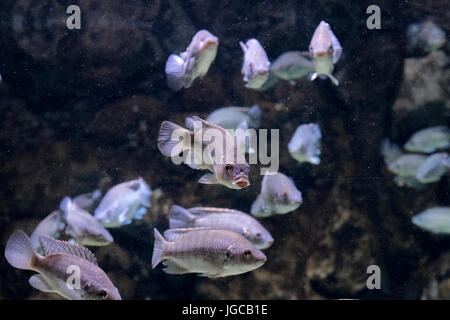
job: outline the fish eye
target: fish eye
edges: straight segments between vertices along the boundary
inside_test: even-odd
[[[261,237],[261,233],[258,232],[256,235],[257,238],[260,238]]]
[[[225,168],[226,172],[230,173],[233,169],[233,166],[231,164],[227,164]]]
[[[231,257],[231,252],[229,251],[226,252],[226,257],[229,258]]]
[[[244,252],[244,256],[247,257],[251,255],[251,251],[249,250],[245,250]]]
[[[98,295],[99,298],[104,299],[108,296],[108,293],[104,290],[100,290],[97,295]]]

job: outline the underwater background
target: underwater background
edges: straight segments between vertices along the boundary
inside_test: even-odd
[[[120,291],[123,299],[408,299],[431,298],[450,299],[450,238],[427,233],[411,223],[411,217],[429,207],[450,205],[448,175],[422,190],[396,186],[380,152],[380,144],[385,137],[402,144],[414,133],[426,127],[450,124],[450,91],[449,44],[432,53],[408,50],[406,31],[408,24],[430,19],[449,35],[450,31],[449,1],[336,1],[328,0],[286,1],[78,0],[2,0],[0,4],[0,170],[0,275],[0,299],[61,299],[58,295],[41,293],[27,284],[31,272],[15,269],[6,262],[3,254],[7,239],[16,228],[31,233],[38,222],[58,207],[62,198],[101,189],[105,191],[115,184],[142,176],[152,189],[151,206],[142,220],[110,231],[115,243],[93,249],[100,265]],[[196,183],[200,172],[174,165],[158,151],[156,141],[160,124],[166,119],[181,124],[187,116],[197,115],[203,118],[219,107],[231,105],[250,106],[258,103],[262,111],[261,128],[280,129],[280,171],[293,178],[303,195],[304,203],[293,213],[265,218],[262,222],[276,240],[266,252],[267,262],[263,267],[242,275],[216,279],[166,274],[160,268],[150,269],[155,228],[162,231],[168,228],[167,215],[171,205],[227,207],[247,212],[260,190],[261,177],[258,168],[252,167],[249,187],[239,191]],[[271,60],[290,50],[307,50],[314,29],[321,20],[327,20],[343,47],[343,54],[334,71],[341,84],[335,87],[330,81],[297,81],[294,86],[285,80],[263,93],[245,88],[241,76],[242,51],[237,42],[252,38],[259,39]],[[191,87],[174,93],[166,86],[164,65],[170,53],[183,51],[196,31],[203,28],[210,30],[220,41],[217,57],[203,80],[196,80]],[[320,165],[300,164],[288,154],[287,145],[297,126],[308,122],[319,122],[323,137]],[[82,14],[82,30],[67,30],[65,9],[72,4],[80,5]],[[382,290],[369,290],[366,285],[368,266],[374,264],[381,268]],[[368,30],[366,8],[373,3],[381,7],[381,30]]]

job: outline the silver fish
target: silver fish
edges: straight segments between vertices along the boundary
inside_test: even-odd
[[[401,156],[389,164],[388,167],[389,171],[399,176],[408,177],[415,177],[417,169],[423,164],[427,157],[423,155],[417,154],[406,154]]]
[[[79,207],[89,212],[91,212],[99,202],[101,199],[102,194],[100,190],[98,189],[92,192],[81,194],[73,198],[73,202]]]
[[[395,144],[391,142],[388,138],[384,138],[382,142],[381,147],[381,153],[384,159],[385,164],[388,165],[403,155],[403,153],[400,148]]]
[[[111,228],[119,227],[131,223],[133,219],[140,220],[147,211],[146,207],[150,207],[150,197],[152,192],[143,178],[140,177],[137,179],[121,183],[112,187],[105,195],[96,209],[94,215],[95,218],[101,222],[104,227]]]
[[[62,232],[65,228],[65,224],[63,221],[61,212],[58,210],[56,210],[51,213],[44,219],[42,220],[34,230],[30,237],[34,249],[38,249],[40,245],[39,240],[39,236],[48,236],[54,238],[59,238]]]
[[[273,74],[281,79],[285,80],[289,80],[300,79],[305,77],[309,74],[314,72],[314,64],[309,58],[305,57],[304,53],[300,51],[288,51],[279,56],[271,65],[270,70]]]
[[[239,42],[244,54],[244,60],[241,72],[244,76],[243,79],[246,83],[245,87],[255,89],[260,89],[263,85],[269,78],[269,74],[270,62],[264,49],[260,43],[255,39],[250,39],[244,44],[243,42]]]
[[[56,293],[67,299],[74,300],[91,300],[95,299],[106,300],[121,300],[119,292],[102,269],[98,265],[95,256],[87,249],[76,244],[72,244],[47,237],[40,236],[40,246],[44,249],[45,256],[40,255],[34,250],[30,240],[26,234],[20,230],[16,230],[8,240],[5,251],[5,256],[8,262],[15,268],[34,271],[39,273],[32,276],[29,280],[30,285],[36,289],[43,292]],[[75,277],[79,275],[79,284]]]
[[[61,202],[60,207],[62,214],[63,220],[66,224],[65,233],[73,238],[74,241],[79,244],[85,246],[102,246],[110,244],[114,241],[110,233],[104,228],[102,224],[89,213],[81,208],[69,197],[65,197]]]
[[[262,181],[261,192],[252,205],[251,210],[251,214],[257,217],[266,217],[275,214],[285,214],[295,210],[303,203],[302,194],[296,187],[292,179],[281,173],[277,173],[275,174],[265,175]]]
[[[165,66],[165,70],[167,83],[170,89],[174,91],[177,91],[183,88],[189,88],[196,78],[205,76],[208,71],[210,66],[216,57],[219,39],[206,30],[199,30],[194,36],[190,44],[184,53],[183,51],[179,56],[174,54],[170,55]]]
[[[423,129],[413,134],[405,144],[404,147],[407,151],[415,152],[432,153],[439,149],[443,149],[450,148],[450,131],[448,127],[442,126],[436,126]]]
[[[152,267],[155,268],[163,259],[166,267],[163,271],[170,274],[175,274],[198,273],[202,276],[213,278],[223,277],[245,273],[260,267],[266,262],[266,256],[243,236],[231,231],[206,228],[188,228],[186,229],[171,229],[164,232],[164,237],[154,228],[155,242],[152,260]]]
[[[221,184],[232,189],[241,189],[251,185],[248,178],[249,166],[242,151],[243,149],[229,132],[220,126],[208,122],[196,116],[186,118],[186,129],[176,124],[169,121],[164,121],[161,125],[158,138],[158,147],[162,154],[168,157],[176,157],[183,151],[183,162],[192,168],[198,170],[208,170],[211,172],[204,175],[199,179],[198,183],[211,184]]]
[[[242,122],[246,121],[249,128],[259,128],[260,124],[261,111],[258,105],[255,105],[251,107],[235,107],[233,106],[220,108],[211,113],[206,119],[206,121],[216,124],[226,129],[236,129],[240,126]]]
[[[313,35],[309,47],[310,56],[313,61],[315,72],[311,77],[311,81],[315,80],[319,76],[327,77],[338,87],[339,82],[332,74],[334,68],[334,64],[336,64],[340,58],[342,53],[342,48],[338,40],[332,31],[330,25],[324,21],[321,21]]]
[[[445,45],[447,41],[446,33],[434,23],[430,21],[424,21],[426,22],[410,24],[407,29],[407,37],[409,44],[411,48],[419,48],[425,51],[432,51],[437,50]]]
[[[321,146],[321,133],[318,124],[314,123],[307,124],[301,125],[297,128],[288,145],[288,149],[291,156],[299,162],[308,162],[312,164],[316,165],[320,163]]]
[[[407,187],[412,188],[418,190],[424,190],[426,187],[426,185],[417,180],[415,176],[395,176],[393,180],[394,180],[395,184],[400,187]]]
[[[426,210],[416,215],[412,218],[412,222],[416,225],[423,229],[436,234],[450,234],[450,207],[434,207]]]
[[[270,247],[274,240],[270,233],[253,217],[241,211],[223,208],[205,207],[198,207],[187,209],[187,210],[177,205],[173,205],[169,213],[170,229],[204,227],[227,230],[235,232],[245,237],[259,249],[264,249]]]
[[[430,183],[435,182],[440,180],[442,176],[446,174],[450,169],[450,157],[448,153],[442,152],[440,153],[436,153],[429,156],[416,171],[416,177],[420,182],[425,183]]]

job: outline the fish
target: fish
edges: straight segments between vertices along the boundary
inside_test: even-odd
[[[164,232],[164,237],[160,234],[158,230],[154,228],[155,241],[152,259],[152,266],[153,270],[162,260],[165,267],[163,271],[169,274],[176,274],[197,273],[201,276],[212,278],[216,278],[223,277],[245,273],[261,267],[267,260],[265,255],[248,240],[239,234],[228,230],[223,230],[208,228],[187,228],[183,229],[169,229]]]
[[[415,177],[417,169],[423,164],[427,157],[423,155],[417,154],[404,154],[388,165],[388,169],[393,173],[399,176],[408,177]]]
[[[150,207],[150,197],[152,193],[151,189],[141,176],[137,179],[121,183],[112,187],[105,195],[94,212],[94,217],[101,222],[104,227],[109,228],[115,228],[132,223],[132,219],[139,220],[146,214],[147,210],[146,208]]]
[[[102,194],[101,190],[97,189],[95,191],[78,195],[77,196],[73,198],[73,202],[79,207],[89,212],[90,211],[94,209],[101,199]]]
[[[432,207],[414,216],[412,219],[413,224],[425,230],[435,234],[450,234],[450,207]]]
[[[114,242],[113,238],[109,232],[105,229],[103,225],[88,212],[81,208],[69,197],[65,197],[60,204],[60,210],[62,213],[62,217],[66,225],[65,232],[68,235],[77,243],[84,246],[104,246]]]
[[[315,71],[311,77],[311,81],[315,80],[318,76],[327,77],[338,87],[339,82],[332,74],[334,68],[334,64],[336,64],[342,55],[342,47],[333,32],[329,24],[322,20],[313,34],[309,47],[309,53],[314,65]]]
[[[284,80],[288,80],[300,79],[305,77],[309,74],[314,72],[314,66],[313,62],[309,58],[305,56],[304,52],[298,51],[288,51],[279,56],[271,65],[270,72],[279,78]]]
[[[414,176],[395,176],[393,180],[396,185],[400,187],[407,187],[412,188],[418,190],[424,190],[427,186],[421,182]]]
[[[381,153],[383,157],[385,164],[388,165],[396,160],[404,154],[398,145],[397,145],[392,142],[387,138],[384,138],[381,144]]]
[[[268,174],[264,176],[261,187],[261,191],[257,198],[253,203],[251,207],[251,215],[258,217],[265,217],[277,214],[284,214],[296,210],[303,202],[301,191],[297,189],[292,179],[281,173],[277,173],[275,174]]]
[[[207,73],[216,56],[219,42],[218,38],[212,34],[207,30],[202,29],[195,34],[186,50],[179,55],[171,54],[166,62],[165,69],[167,84],[171,90],[178,91],[184,88],[189,88],[197,77],[203,78]]]
[[[186,118],[186,129],[176,124],[169,121],[164,121],[161,125],[158,138],[158,148],[164,156],[174,158],[183,152],[183,162],[192,168],[198,170],[209,170],[210,172],[203,175],[197,182],[204,184],[220,184],[232,189],[241,189],[249,186],[250,184],[248,176],[250,168],[246,160],[243,152],[243,148],[227,130],[215,124],[206,121],[196,116]]]
[[[416,177],[420,182],[425,183],[430,183],[439,181],[443,175],[450,171],[450,158],[448,153],[444,152],[439,152],[441,153],[436,153],[429,156],[426,159],[419,167],[416,172]]]
[[[33,248],[37,250],[40,248],[39,237],[42,236],[48,236],[54,238],[59,238],[66,226],[62,218],[62,214],[58,209],[52,212],[37,225],[30,237]]]
[[[300,125],[296,130],[291,139],[288,145],[289,154],[300,163],[304,162],[308,162],[312,164],[316,165],[320,164],[321,144],[321,139],[322,135],[318,124],[314,123],[310,123],[308,124]]]
[[[425,128],[413,134],[407,141],[404,146],[404,149],[411,152],[432,153],[436,151],[436,150],[450,148],[450,129],[445,126],[435,126],[433,127]]]
[[[94,255],[87,249],[77,244],[73,244],[43,236],[39,238],[40,244],[45,254],[41,255],[35,251],[29,237],[21,230],[17,230],[10,236],[5,249],[5,255],[6,259],[11,266],[19,269],[36,271],[38,273],[30,277],[29,284],[34,288],[43,292],[56,293],[65,298],[71,300],[122,300],[118,290],[113,284],[104,271],[100,268]]]
[[[243,51],[244,55],[244,61],[241,70],[243,77],[244,82],[246,82],[245,87],[255,89],[260,89],[263,85],[269,78],[270,62],[264,49],[257,39],[249,39],[245,44],[241,41],[239,42],[240,46]]]
[[[238,107],[232,106],[220,108],[211,113],[206,119],[207,122],[213,123],[222,127],[226,129],[236,129],[244,122],[246,122],[248,127],[257,129],[260,125],[261,111],[259,105],[254,105],[251,107]]]
[[[408,25],[407,32],[407,37],[409,45],[412,49],[418,48],[423,50],[427,52],[434,51],[439,49],[445,45],[447,41],[447,37],[445,32],[434,23],[431,21],[427,21],[420,23],[415,23]]]
[[[274,240],[270,233],[253,217],[241,211],[226,208],[204,207],[196,207],[187,209],[173,204],[169,213],[169,221],[170,229],[205,227],[217,229],[229,230],[237,233],[246,238],[258,249],[265,249],[271,246]]]

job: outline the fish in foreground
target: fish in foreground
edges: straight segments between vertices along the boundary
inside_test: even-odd
[[[300,79],[305,77],[309,74],[314,72],[314,64],[303,52],[299,51],[288,51],[279,56],[271,65],[270,72],[279,78],[285,80],[289,80]]]
[[[158,148],[164,156],[171,157],[176,157],[183,152],[183,162],[192,168],[198,170],[208,170],[211,172],[204,175],[199,179],[198,183],[209,184],[221,184],[232,189],[241,189],[251,185],[248,178],[249,166],[244,155],[242,146],[238,145],[238,141],[225,129],[215,124],[206,121],[196,116],[186,118],[186,129],[176,124],[169,121],[164,121],[161,125],[158,138]]]
[[[104,227],[109,228],[119,227],[131,223],[133,219],[140,220],[147,211],[146,207],[150,207],[150,201],[151,191],[148,185],[143,178],[140,177],[137,179],[121,183],[112,187],[105,195],[96,209],[94,215],[95,218],[101,222]]]
[[[265,249],[271,246],[274,240],[270,233],[253,217],[243,212],[236,210],[224,208],[204,207],[198,207],[186,209],[176,205],[173,205],[169,213],[170,229],[204,227],[227,230],[235,232],[245,237],[258,249]]]
[[[393,173],[399,176],[406,177],[415,177],[417,170],[425,161],[427,157],[425,155],[415,154],[404,154],[392,162],[388,164],[388,169]]]
[[[436,150],[450,148],[450,128],[443,126],[436,126],[423,129],[413,134],[405,144],[404,148],[409,151],[413,152],[434,153]]]
[[[243,41],[239,42],[244,54],[244,61],[241,70],[242,75],[244,76],[243,79],[246,83],[245,87],[255,89],[260,89],[269,77],[270,62],[264,49],[257,39],[249,39],[244,45]]]
[[[437,50],[443,46],[444,46],[447,40],[445,32],[434,23],[430,21],[426,21],[426,22],[410,24],[407,29],[407,37],[409,44],[411,48],[419,48],[427,52]]]
[[[96,208],[94,207],[98,204],[101,199],[102,194],[100,190],[98,189],[92,192],[81,194],[73,198],[73,202],[79,207],[89,212],[90,212]]]
[[[450,234],[450,207],[434,207],[426,210],[416,215],[412,218],[412,222],[416,225],[423,229],[436,234]]]
[[[167,83],[170,89],[174,91],[178,91],[183,88],[189,88],[193,82],[198,77],[204,77],[208,71],[210,66],[216,57],[219,39],[206,30],[199,30],[194,36],[190,44],[185,51],[178,55],[173,54],[169,56],[165,66],[165,70]]]
[[[324,21],[321,21],[313,35],[309,47],[310,56],[313,62],[315,70],[311,78],[311,82],[318,77],[327,77],[338,87],[339,82],[332,74],[334,68],[334,64],[336,64],[340,58],[342,53],[342,48],[338,40],[332,31],[330,25]]]
[[[54,238],[59,238],[62,232],[65,228],[65,224],[63,221],[61,212],[58,210],[56,210],[51,213],[44,219],[42,220],[34,230],[30,237],[33,248],[37,250],[40,246],[39,240],[40,236],[46,236]]]
[[[288,145],[288,149],[291,156],[299,162],[308,162],[312,164],[316,165],[320,163],[321,146],[321,133],[318,124],[314,123],[307,124],[301,125],[297,128]]]
[[[416,171],[416,177],[420,182],[425,183],[430,183],[439,181],[443,175],[450,171],[450,157],[448,153],[444,152],[439,152],[441,153],[436,153],[429,156]]]
[[[296,187],[292,179],[281,173],[277,173],[275,174],[265,175],[262,181],[261,191],[257,198],[253,203],[251,209],[251,215],[258,217],[266,217],[275,214],[285,214],[295,210],[303,203],[301,192]]]
[[[236,129],[241,126],[242,122],[246,122],[248,127],[258,129],[260,124],[261,111],[259,105],[255,105],[251,107],[235,107],[233,106],[220,108],[211,113],[206,119],[207,122],[213,123],[218,125],[226,129]]]
[[[70,197],[66,197],[61,201],[60,210],[62,213],[62,218],[66,225],[65,233],[73,238],[74,241],[79,244],[85,246],[104,246],[114,242],[113,238],[109,232],[104,228],[102,224],[89,213],[83,209],[81,209]]]
[[[188,228],[186,229],[170,229],[164,232],[164,237],[154,228],[155,242],[152,260],[152,267],[155,268],[162,260],[166,268],[162,270],[167,273],[174,274],[198,273],[202,276],[213,278],[223,277],[245,273],[260,267],[266,262],[266,256],[249,241],[242,236],[232,231],[207,228]]]
[[[20,230],[16,230],[8,240],[5,251],[5,256],[8,262],[15,268],[34,271],[39,273],[32,276],[29,280],[30,285],[41,292],[56,293],[67,299],[74,300],[122,300],[119,292],[102,269],[98,265],[95,256],[87,249],[81,246],[43,236],[39,238],[40,244],[45,254],[43,257],[34,250],[30,240],[26,234]],[[76,274],[80,275],[79,282],[77,284]]]

